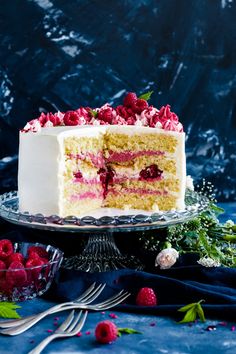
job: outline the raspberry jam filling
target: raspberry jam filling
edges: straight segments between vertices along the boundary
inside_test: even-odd
[[[96,184],[100,185],[100,181],[99,179],[95,177],[91,178],[84,178],[81,172],[79,171],[75,173],[74,174],[75,179],[74,177],[73,182],[74,183],[81,183],[91,185],[96,185]]]
[[[126,162],[141,156],[157,156],[164,155],[165,153],[161,151],[149,150],[145,150],[147,151],[141,151],[135,152],[127,151],[121,152],[109,151],[109,157],[107,158],[106,159],[107,162]]]
[[[104,192],[103,193],[103,197],[105,198],[107,194],[108,186],[108,185],[113,183],[114,177],[115,174],[113,169],[109,166],[106,167],[108,168],[101,168],[98,172],[99,177],[100,175],[100,181],[101,181]]]
[[[140,171],[139,176],[140,176],[140,180],[150,181],[151,180],[159,178],[162,176],[163,172],[164,171],[160,170],[156,164],[153,164]]]

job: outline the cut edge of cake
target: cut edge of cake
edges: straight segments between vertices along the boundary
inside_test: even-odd
[[[184,146],[185,134],[176,132],[162,130],[157,128],[129,126],[105,126],[95,127],[87,126],[77,127],[60,127],[44,128],[37,134],[30,132],[26,134],[20,133],[19,168],[18,180],[19,188],[19,207],[21,211],[27,211],[33,214],[37,213],[41,213],[48,216],[54,214],[56,214],[64,217],[68,215],[79,215],[104,205],[104,198],[78,198],[78,202],[74,209],[64,203],[68,196],[64,194],[65,188],[65,180],[64,178],[66,162],[65,155],[65,142],[72,137],[88,139],[95,137],[103,141],[105,134],[122,134],[130,136],[135,135],[142,136],[151,134],[174,137],[177,141],[177,148],[173,156],[176,160],[177,174],[179,181],[179,187],[178,198],[176,199],[175,206],[169,209],[184,209],[184,199],[186,179],[186,171]],[[135,205],[130,205],[130,199],[127,194],[127,200],[118,208],[135,208]],[[162,209],[158,203],[154,203],[150,208],[143,209],[157,211]],[[84,189],[88,191],[87,197],[92,196],[94,191],[88,183],[87,188],[85,184]],[[102,185],[102,181],[98,182],[98,187]],[[94,166],[88,164],[87,167],[94,168]],[[97,174],[101,167],[97,166]],[[79,189],[79,182],[76,187]],[[33,150],[33,154],[28,152]],[[108,207],[113,206],[108,203]],[[76,171],[71,172],[76,174]]]

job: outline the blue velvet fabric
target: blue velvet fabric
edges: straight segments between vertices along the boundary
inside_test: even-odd
[[[229,269],[221,267],[208,269],[201,266],[182,266],[160,272],[156,274],[132,270],[123,270],[101,273],[89,273],[67,270],[61,270],[57,280],[45,297],[59,301],[73,300],[94,281],[98,283],[106,283],[107,285],[103,292],[103,297],[107,298],[122,289],[129,291],[131,295],[126,301],[125,305],[119,306],[119,310],[129,312],[146,313],[160,315],[177,316],[177,309],[185,304],[198,301],[204,298],[205,302],[203,305],[207,317],[214,317],[224,319],[235,319],[236,315],[236,269]],[[158,306],[150,307],[140,307],[135,304],[135,298],[138,290],[143,287],[150,287],[154,289],[158,299]]]

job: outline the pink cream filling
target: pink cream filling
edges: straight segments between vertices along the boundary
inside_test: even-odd
[[[105,166],[105,162],[102,151],[97,153],[98,154],[89,153],[91,152],[85,152],[87,153],[74,154],[70,153],[66,155],[71,159],[75,159],[80,160],[90,159],[94,166],[98,168],[102,168]]]
[[[75,194],[71,195],[70,200],[72,201],[70,202],[75,202],[80,200],[89,199],[103,199],[103,192],[101,193],[97,193],[88,191],[80,194]]]
[[[163,179],[163,177],[161,176],[154,178],[149,178],[145,179],[138,177],[140,176],[136,177],[129,177],[123,176],[125,177],[114,177],[113,181],[113,185],[114,183],[119,184],[121,184],[127,181],[128,180],[132,182],[133,181],[137,181],[154,182],[159,181]]]
[[[124,162],[129,161],[140,156],[155,156],[164,155],[165,153],[161,151],[149,150],[144,151],[134,152],[129,151],[119,152],[109,151],[109,157],[107,158],[106,159],[107,162],[114,162],[112,161],[119,162]]]
[[[112,188],[108,190],[108,193],[113,193],[111,194],[117,195],[125,193],[133,193],[141,195],[166,195],[164,196],[168,195],[168,192],[164,190],[165,191],[157,191],[149,190],[141,188],[125,188],[121,190],[123,191],[116,191],[116,190]]]
[[[73,179],[73,183],[81,183],[91,185],[101,185],[101,181],[96,178],[88,179],[86,179],[82,177],[83,178],[75,178]]]

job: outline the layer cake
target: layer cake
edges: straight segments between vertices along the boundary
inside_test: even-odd
[[[184,208],[184,199],[186,179],[185,146],[185,135],[176,115],[170,111],[169,105],[158,110],[151,105],[138,112],[132,112],[132,108],[124,105],[114,108],[107,104],[94,110],[82,107],[77,110],[64,113],[48,114],[43,114],[37,119],[29,122],[20,133],[18,185],[20,210],[32,213],[41,213],[48,216],[54,214],[64,217],[70,215],[91,214],[92,210],[103,207],[160,211]],[[129,117],[122,116],[121,106],[126,110],[130,109]]]

